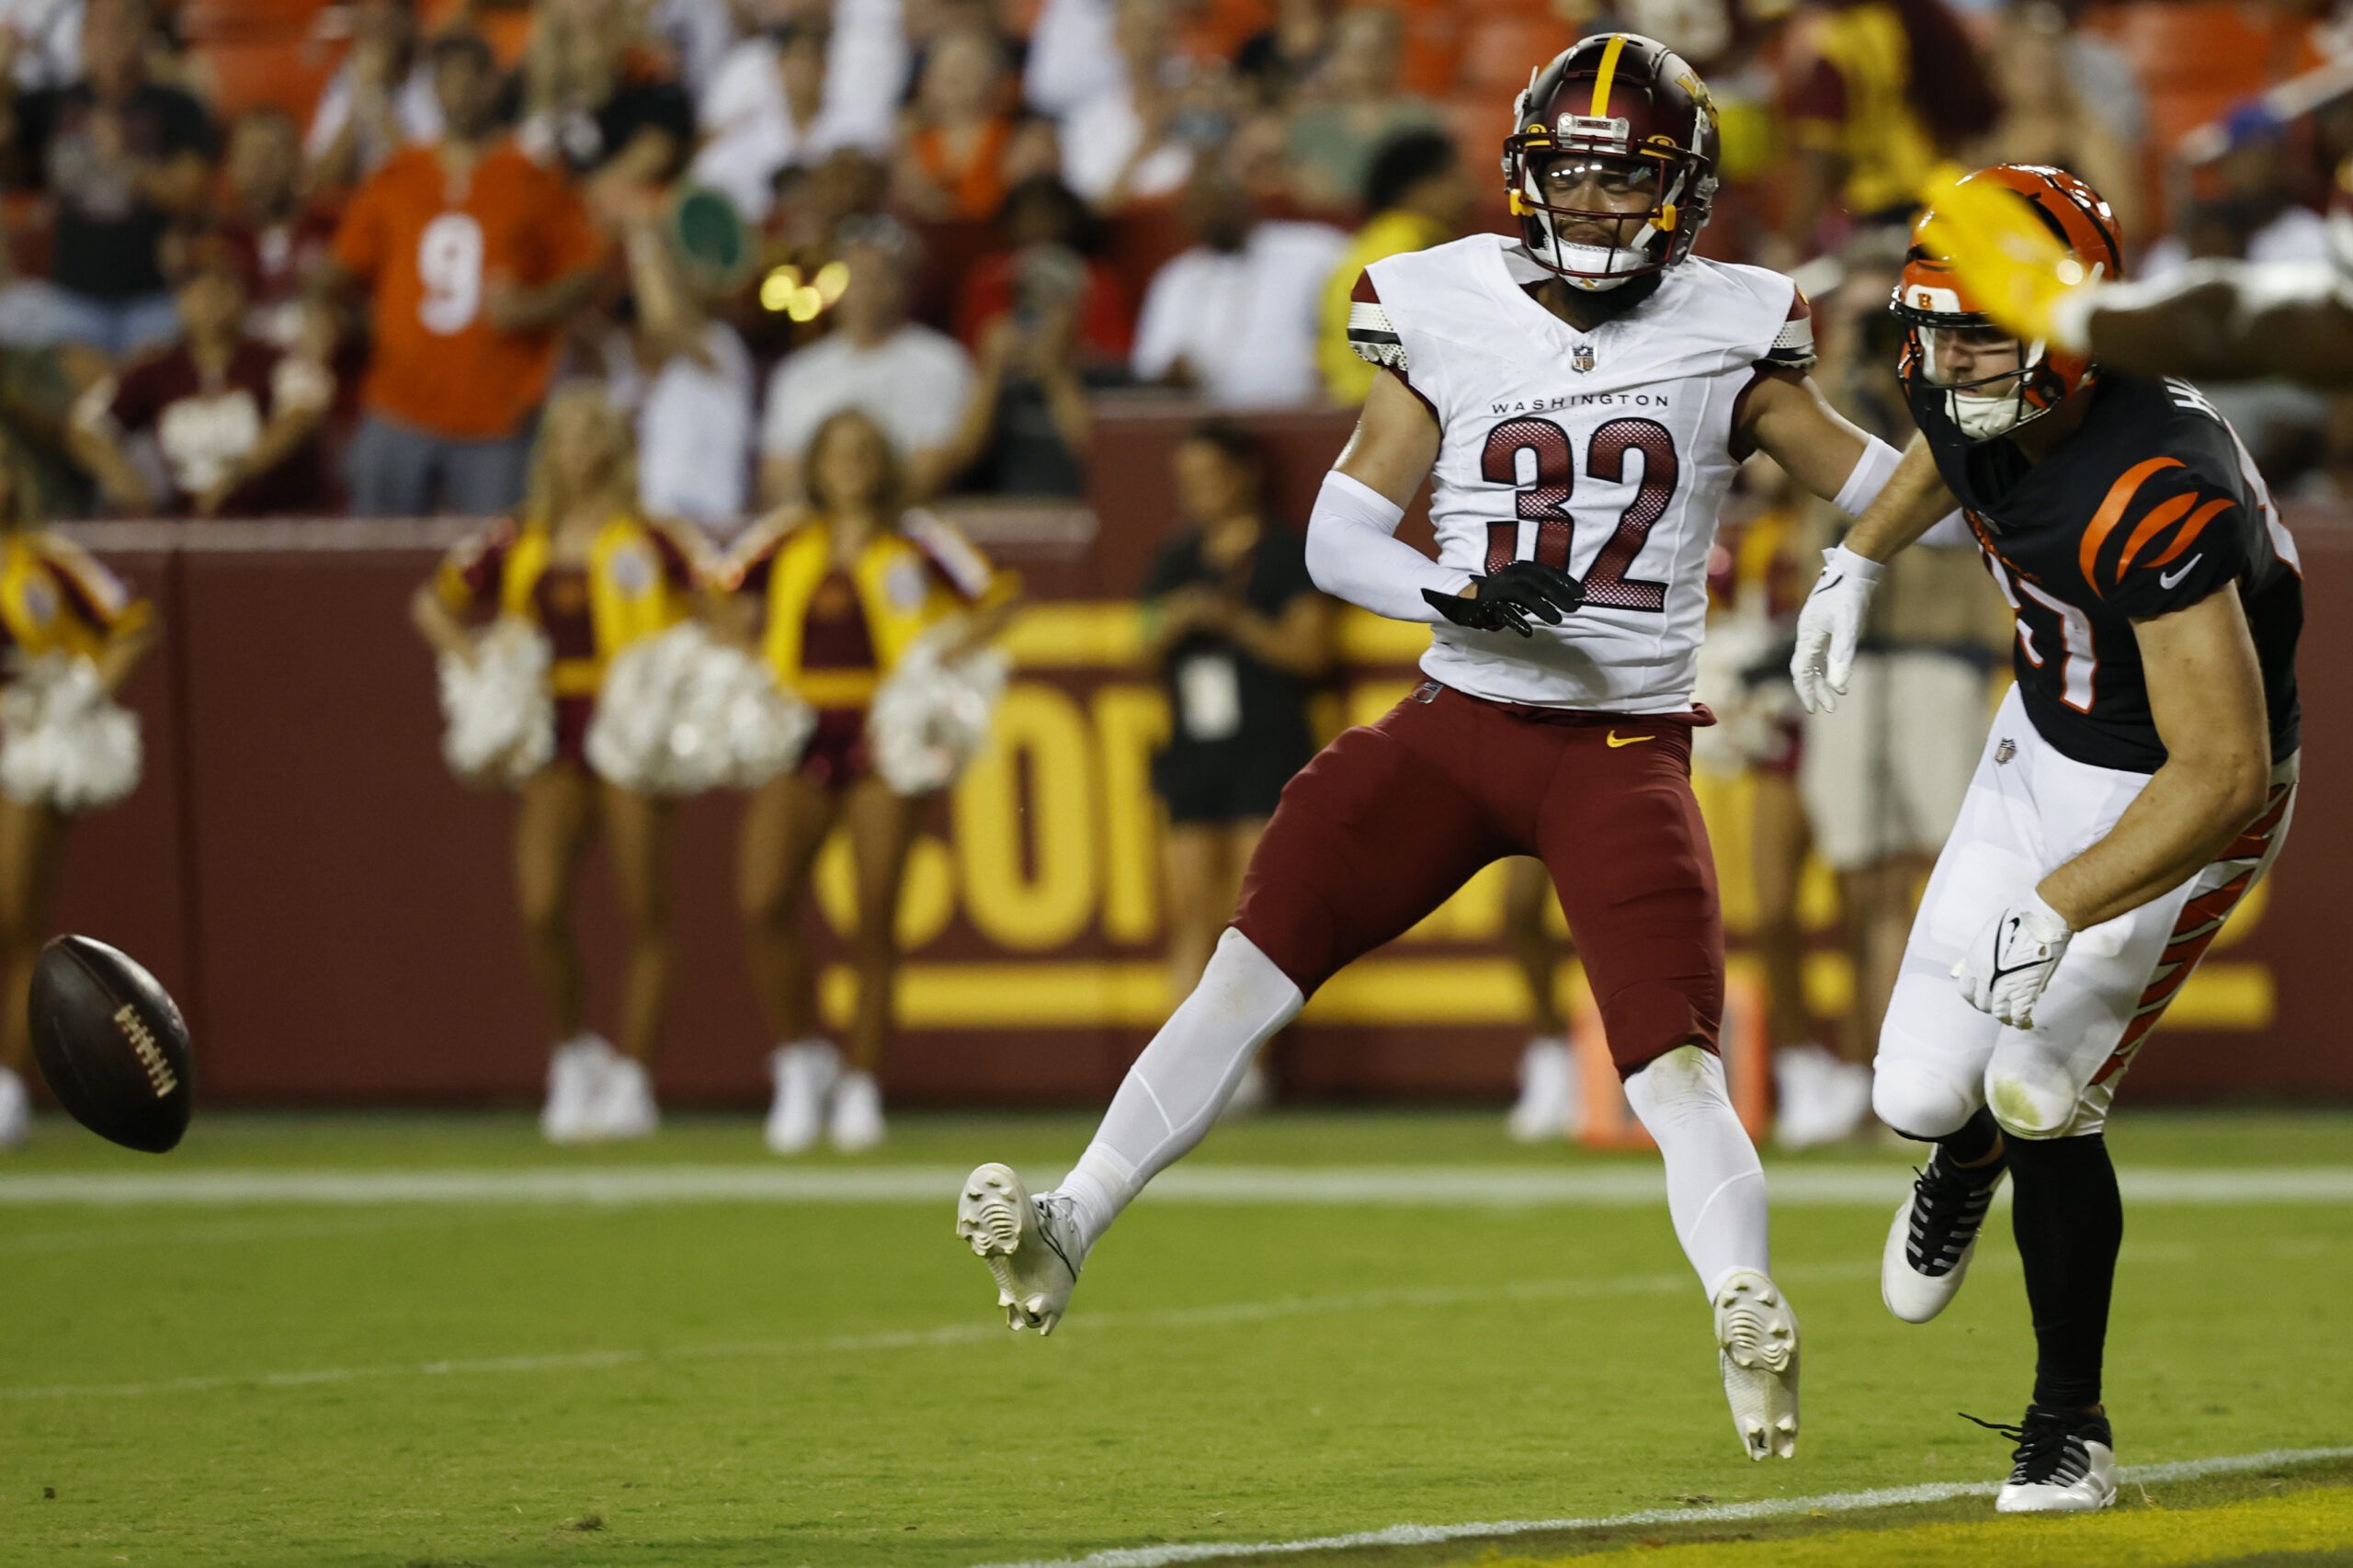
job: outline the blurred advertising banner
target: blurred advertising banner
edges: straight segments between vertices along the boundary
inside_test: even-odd
[[[442,766],[432,663],[408,624],[407,598],[459,529],[446,523],[93,524],[74,530],[160,603],[167,633],[128,696],[145,722],[148,777],[131,802],[76,828],[60,923],[138,954],[189,1007],[205,1096],[214,1104],[518,1103],[540,1092],[549,1033],[527,981],[512,888],[512,798],[468,790]],[[1147,764],[1168,722],[1154,680],[1138,663],[1140,626],[1131,593],[1168,519],[1157,482],[1128,508],[982,509],[962,518],[983,545],[1024,571],[1032,601],[1010,637],[1017,665],[992,748],[934,808],[909,872],[900,1036],[883,1074],[898,1104],[1088,1102],[1104,1096],[1171,1004],[1163,968],[1159,827]],[[2302,662],[2308,748],[2296,829],[2277,877],[2238,914],[2136,1064],[2137,1099],[2353,1095],[2340,1007],[2353,843],[2339,828],[2353,755],[2353,517],[2306,512],[2297,522],[2312,614]],[[1404,937],[1332,981],[1273,1051],[1287,1093],[1325,1099],[1492,1098],[1506,1092],[1525,1033],[1519,980],[1501,953],[1503,868],[1495,867]],[[656,1079],[674,1103],[748,1103],[765,1093],[766,1037],[753,1005],[735,895],[741,796],[720,794],[679,807],[671,876],[677,977]],[[1350,612],[1340,624],[1347,672],[1324,699],[1325,728],[1372,718],[1407,691],[1427,631]],[[1747,784],[1702,778],[1737,973],[1754,977]],[[1814,867],[1804,881],[1808,1006],[1826,1024],[1846,1009],[1849,980],[1829,877]],[[853,897],[847,851],[837,840],[821,863],[808,930],[826,960],[822,1000],[838,1024],[853,984],[840,960]],[[595,1019],[610,1028],[620,932],[604,866],[592,849],[580,909]],[[1329,415],[1298,423],[1307,493],[1336,447]],[[1160,474],[1178,424],[1170,420],[1111,472]],[[1305,516],[1293,472],[1281,479],[1283,516]]]

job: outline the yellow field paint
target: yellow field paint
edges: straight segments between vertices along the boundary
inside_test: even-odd
[[[2333,1486],[2212,1507],[2173,1510],[2159,1506],[2133,1506],[2083,1517],[1989,1517],[1891,1528],[1844,1528],[1819,1534],[1691,1543],[1645,1543],[1637,1530],[1622,1548],[1558,1556],[1477,1557],[1478,1568],[1570,1568],[1637,1554],[1644,1568],[1719,1568],[1764,1563],[1779,1568],[1878,1568],[1888,1563],[1917,1568],[2182,1568],[2233,1561],[2256,1552],[2299,1552],[2342,1547],[2353,1540],[2353,1488]]]

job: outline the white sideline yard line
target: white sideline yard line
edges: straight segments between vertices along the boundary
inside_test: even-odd
[[[813,1355],[872,1353],[995,1341],[1012,1337],[991,1311],[976,1321],[932,1327],[787,1340],[767,1340],[657,1348],[640,1347],[192,1376],[142,1382],[0,1387],[0,1403],[85,1398],[123,1399],[226,1390],[267,1391],[374,1381],[568,1372],[733,1359],[797,1358]],[[1088,1312],[1063,1323],[1058,1334],[1087,1336],[1103,1330],[1179,1330],[1388,1309],[1429,1310],[1510,1301],[1559,1301],[1690,1291],[1695,1282],[1688,1272],[1605,1275],[1459,1287],[1392,1287],[1316,1296],[1290,1296],[1181,1308]],[[1774,1272],[1784,1284],[1876,1278],[1877,1263],[1859,1260],[1787,1266]],[[2184,1244],[2127,1244],[2119,1262],[2127,1267],[2189,1262],[2209,1249]],[[1974,1267],[1980,1274],[2017,1267],[2014,1256],[1980,1258]],[[2274,1241],[2257,1250],[2284,1253],[2289,1244]]]
[[[1370,1531],[1290,1541],[1172,1544],[1106,1550],[1082,1557],[987,1564],[983,1568],[1165,1568],[1193,1562],[1381,1547],[1407,1547],[1528,1535],[1683,1523],[1735,1523],[1820,1513],[1845,1513],[1993,1494],[1999,1482],[1931,1483],[1688,1507],[1652,1508],[1610,1516],[1434,1525],[1402,1524]],[[2120,1480],[2143,1485],[2353,1457],[2353,1446],[2266,1451],[2120,1468]]]
[[[145,1173],[60,1173],[0,1176],[0,1208],[229,1208],[273,1206],[544,1205],[614,1208],[688,1204],[860,1205],[948,1202],[967,1171],[952,1166],[817,1167],[682,1165],[570,1168],[455,1168],[366,1172],[270,1167],[196,1169]],[[1203,1165],[1169,1171],[1152,1184],[1152,1201],[1222,1205],[1544,1208],[1651,1207],[1661,1201],[1663,1183],[1654,1162],[1593,1167]],[[2125,1197],[2136,1203],[2223,1207],[2353,1204],[2353,1166],[2131,1167],[2120,1173]],[[1891,1166],[1767,1167],[1776,1207],[1880,1206],[1900,1197],[1908,1173]]]
[[[995,1308],[975,1312],[975,1321],[926,1328],[794,1339],[484,1358],[188,1377],[146,1382],[0,1387],[0,1403],[85,1398],[130,1398],[233,1389],[286,1389],[367,1381],[475,1375],[561,1372],[725,1359],[795,1358],[818,1354],[859,1354],[1010,1339]],[[1297,1296],[1141,1312],[1093,1312],[1062,1324],[1055,1337],[1108,1329],[1183,1329],[1399,1308],[1436,1309],[1503,1301],[1553,1301],[1693,1291],[1693,1276],[1679,1272],[1524,1281],[1477,1287],[1396,1287],[1317,1296]],[[1878,1272],[1876,1264],[1837,1263],[1778,1270],[1780,1279],[1851,1278]]]

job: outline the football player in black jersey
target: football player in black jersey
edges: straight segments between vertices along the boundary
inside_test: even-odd
[[[1802,616],[1793,676],[1808,707],[1829,708],[1845,687],[1865,606],[1881,564],[1958,505],[2017,618],[2016,675],[1915,922],[1874,1066],[1874,1108],[1889,1126],[1936,1147],[1892,1225],[1882,1259],[1882,1298],[1899,1318],[1924,1323],[1958,1290],[1995,1187],[2006,1169],[2040,1356],[2031,1403],[2017,1427],[2014,1469],[1996,1503],[2004,1512],[2094,1510],[2113,1500],[2115,1459],[2099,1380],[2121,1205],[2101,1130],[2120,1075],[2232,910],[2279,854],[2292,812],[2300,737],[2293,656],[2302,614],[2294,546],[2238,439],[2193,386],[2100,367],[1994,324],[1933,243],[1933,210],[1916,229],[1893,307],[1907,327],[1900,375],[1921,434],[1887,488],[1827,560]],[[2056,168],[1997,165],[1968,176],[2023,203],[2085,276],[2120,277],[2124,253],[2112,212],[2087,185]]]
[[[2353,386],[2353,159],[2338,170],[2328,222],[2329,260],[2313,264],[2198,263],[2164,280],[2127,283],[2079,270],[2027,209],[1991,187],[1958,193],[1948,183],[1933,185],[1929,200],[1943,210],[1942,226],[1933,239],[1961,281],[1994,321],[2030,341],[2048,341],[2063,351],[2087,355],[2110,368],[2228,381],[2279,375],[2320,389]]]

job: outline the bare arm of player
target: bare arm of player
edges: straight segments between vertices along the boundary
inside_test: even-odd
[[[2085,293],[2077,332],[2088,338],[2092,355],[2100,362],[2131,370],[2212,381],[2236,381],[2279,375],[2315,387],[2353,387],[2353,306],[2337,293],[2333,274],[2322,266],[2268,267],[2203,263],[2165,280],[2105,287]],[[2054,329],[2068,324],[2069,305],[2054,310]]]
[[[2219,856],[2262,810],[2268,786],[2270,744],[2260,667],[2237,592],[2217,592],[2188,608],[2134,623],[2152,712],[2168,757],[2108,835],[2048,874],[2036,891],[2075,930],[2114,918],[2176,887]]]
[[[1335,471],[1355,480],[1403,509],[1410,503],[1438,460],[1441,438],[1440,426],[1428,405],[1392,371],[1380,369],[1351,436],[1335,466]]]
[[[1733,439],[1735,455],[1748,449],[1762,450],[1804,488],[1824,500],[1836,501],[1872,446],[1872,438],[1832,407],[1810,377],[1797,370],[1771,370],[1758,376],[1741,403]]]
[[[1427,475],[1439,452],[1441,431],[1433,412],[1404,382],[1384,369],[1378,374],[1354,432],[1324,482],[1311,514],[1305,549],[1310,575],[1320,590],[1392,619],[1435,624],[1440,616],[1421,597],[1425,590],[1444,596],[1463,594],[1472,584],[1468,574],[1445,568],[1393,536],[1404,509]]]

